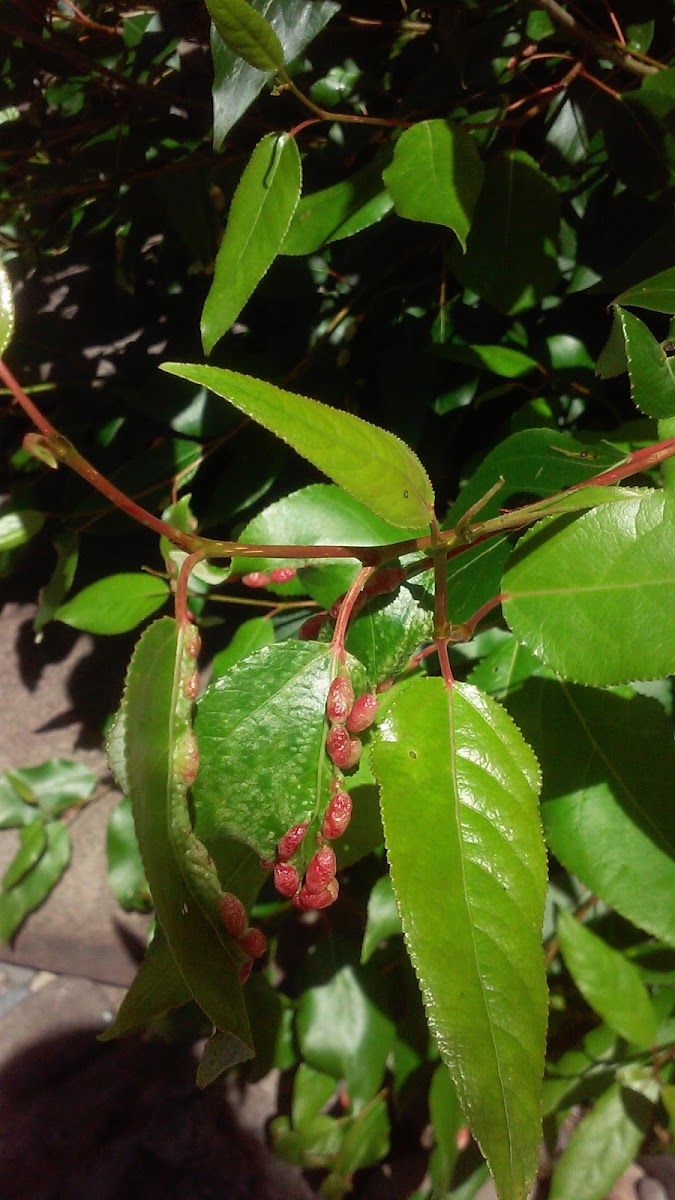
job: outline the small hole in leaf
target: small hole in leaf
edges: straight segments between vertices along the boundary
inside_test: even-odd
[[[417,757],[417,753],[416,751],[411,749],[409,752],[409,755],[411,759],[416,759]]]
[[[405,499],[409,498],[409,494],[408,490],[404,490],[403,494]]]

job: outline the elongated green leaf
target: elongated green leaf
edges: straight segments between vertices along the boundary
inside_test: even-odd
[[[282,390],[269,383],[227,370],[190,364],[164,363],[161,368],[169,373],[206,386],[281,438],[368,508],[386,521],[406,529],[414,529],[429,523],[433,512],[433,490],[425,470],[418,458],[399,438],[351,414],[333,409],[320,402]]]
[[[617,304],[644,308],[668,314],[675,312],[675,267],[671,267],[627,289],[618,296],[616,300]]]
[[[215,149],[219,150],[231,128],[247,109],[262,89],[270,73],[252,66],[227,46],[212,25],[211,49],[214,71],[213,98],[214,120],[213,140]],[[282,45],[285,61],[289,62],[300,54],[339,9],[339,5],[331,0],[254,0],[253,6],[272,27]]]
[[[543,174],[530,156],[520,150],[498,154],[486,162],[484,183],[477,202],[464,256],[453,255],[453,268],[461,282],[503,313],[516,313],[530,308],[553,289],[559,277],[557,254],[560,214],[560,198],[552,181]]]
[[[486,369],[505,378],[517,378],[536,368],[537,360],[520,350],[505,346],[484,344],[464,345],[447,344],[434,348],[441,357],[467,365]]]
[[[540,1136],[539,1088],[542,1074],[547,1007],[540,934],[546,881],[545,856],[537,808],[538,769],[534,755],[502,708],[467,685],[448,690],[439,678],[415,680],[394,700],[380,727],[381,738],[371,755],[379,783],[388,856],[408,947],[421,986],[429,1023],[455,1082],[462,1107],[492,1171],[502,1200],[523,1197],[536,1169]]]
[[[412,220],[443,225],[454,230],[464,250],[484,174],[484,168],[474,141],[463,129],[439,119],[422,122],[405,131],[397,142],[392,165],[383,171],[383,178],[399,215]]]
[[[238,627],[228,646],[213,657],[211,672],[211,683],[226,673],[230,668],[262,647],[273,643],[275,639],[272,622],[263,618],[252,618]]]
[[[14,858],[7,869],[2,880],[2,889],[6,891],[13,887],[22,880],[29,870],[33,868],[41,856],[47,845],[47,837],[43,823],[38,819],[21,828],[19,838],[19,848]]]
[[[320,822],[328,802],[332,767],[325,753],[326,718],[325,707],[331,676],[330,647],[311,643],[285,642],[264,647],[236,665],[207,689],[200,701],[195,727],[201,751],[202,767],[194,788],[197,833],[207,843],[224,833],[242,840],[264,859],[274,858],[277,841],[290,826],[306,821]],[[313,854],[311,830],[307,835],[308,855]]]
[[[38,607],[33,623],[37,643],[41,640],[42,630],[52,619],[58,608],[62,605],[69,590],[72,585],[78,561],[79,549],[79,538],[73,531],[66,529],[54,535],[53,543],[57,556],[57,561],[46,586],[40,589]]]
[[[4,353],[11,340],[14,328],[14,310],[12,290],[10,279],[4,264],[0,260],[0,357]]]
[[[657,1023],[655,1013],[637,968],[621,954],[607,945],[604,941],[571,917],[569,913],[562,911],[559,916],[558,935],[564,961],[577,986],[588,1003],[605,1021],[628,1041],[645,1048],[653,1046],[656,1039]]]
[[[381,1094],[373,1099],[356,1117],[350,1124],[333,1166],[335,1176],[345,1185],[351,1187],[351,1180],[355,1171],[380,1162],[388,1155],[390,1147],[390,1123],[386,1098]]]
[[[205,302],[201,319],[202,344],[207,355],[231,326],[276,257],[299,200],[302,174],[299,152],[295,140],[286,134],[271,133],[264,136],[254,149],[234,194],[224,235],[217,255],[214,278]]]
[[[663,418],[675,414],[675,374],[672,361],[665,353],[644,323],[632,314],[617,306],[616,310],[623,333],[630,380],[631,396],[636,406],[648,415]]]
[[[152,941],[113,1022],[99,1037],[99,1041],[108,1041],[145,1027],[162,1014],[187,1003],[193,998],[180,972],[161,927],[157,924]]]
[[[635,694],[621,694],[567,684],[553,678],[539,677],[517,683],[505,703],[540,759],[543,768],[542,817],[547,840],[555,856],[589,888],[630,921],[674,946],[675,942],[675,914],[671,900],[675,891],[675,820],[672,807],[672,781],[675,776],[675,755],[670,720],[657,701]]]
[[[161,579],[143,573],[123,573],[108,576],[85,588],[56,610],[54,617],[74,628],[93,633],[112,635],[126,632],[134,628],[164,604],[169,594],[169,586]]]
[[[217,1028],[238,1038],[240,1060],[252,1055],[250,1034],[239,978],[239,963],[223,932],[219,935],[195,899],[183,876],[170,833],[176,787],[180,787],[180,741],[185,737],[184,720],[178,712],[181,665],[177,627],[171,618],[161,618],[147,629],[139,641],[130,664],[124,698],[125,728],[124,736],[128,778],[139,845],[158,918],[181,973],[193,997]]]
[[[656,1081],[645,1079],[644,1091],[615,1084],[609,1088],[575,1130],[554,1171],[549,1194],[550,1200],[603,1200],[616,1180],[629,1165],[638,1151],[651,1121],[658,1092]]]
[[[378,158],[350,177],[322,190],[302,197],[281,248],[281,253],[287,255],[303,255],[313,253],[323,245],[349,237],[378,222],[393,208],[393,200],[382,184],[382,158]]]
[[[224,43],[253,67],[266,71],[273,71],[282,68],[284,64],[284,53],[283,48],[276,34],[265,18],[246,0],[205,0],[206,6],[217,30]]]
[[[66,825],[60,821],[49,821],[44,826],[47,844],[40,857],[32,868],[9,890],[0,892],[0,941],[9,943],[28,915],[42,904],[62,876],[70,860],[70,836]]]
[[[596,509],[575,520],[561,519],[538,524],[521,539],[503,578],[502,588],[509,598],[503,605],[505,618],[516,636],[552,669],[571,680],[598,686],[666,676],[675,670],[675,643],[672,620],[675,591],[675,497],[668,493],[645,490],[642,497]]]
[[[44,514],[36,510],[5,508],[0,513],[0,552],[14,549],[26,543],[38,533],[44,524],[45,518]]]

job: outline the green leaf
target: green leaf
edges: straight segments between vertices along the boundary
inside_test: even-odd
[[[197,834],[208,844],[223,833],[241,840],[264,859],[274,859],[277,841],[290,826],[306,821],[321,822],[328,802],[332,767],[325,753],[326,718],[325,707],[331,676],[331,648],[311,642],[303,643],[289,641],[264,647],[236,665],[206,690],[199,703],[195,729],[199,742],[202,765],[193,789]]]
[[[299,1045],[303,1058],[315,1070],[344,1081],[350,1104],[355,1112],[360,1111],[374,1096],[381,1084],[387,1058],[394,1042],[394,1023],[382,1006],[380,980],[369,968],[357,967],[348,962],[336,967],[336,947],[325,938],[307,964],[308,978],[298,1001],[296,1024]]]
[[[543,1091],[543,1112],[544,1116],[568,1111],[575,1103],[583,1102],[589,1104],[599,1098],[615,1080],[619,1050],[617,1033],[606,1025],[602,1024],[589,1031],[575,1047],[564,1052],[555,1062],[548,1064]]]
[[[648,415],[660,418],[675,415],[675,376],[671,359],[666,354],[644,323],[632,314],[617,306],[616,310],[623,333],[630,380],[631,396],[636,406]]]
[[[236,664],[265,646],[274,643],[275,639],[274,627],[271,621],[261,618],[252,618],[240,624],[228,645],[214,656],[211,666],[211,675],[210,680],[212,684],[219,678],[224,675]]]
[[[653,1118],[653,1107],[658,1095],[658,1084],[653,1079],[645,1082],[644,1091],[615,1084],[609,1088],[575,1129],[554,1171],[548,1200],[569,1200],[572,1196],[577,1200],[603,1200],[617,1179],[629,1165],[637,1153]]]
[[[297,144],[290,135],[270,133],[264,136],[255,148],[245,168],[233,197],[226,227],[216,260],[214,277],[205,302],[201,319],[201,331],[204,350],[208,354],[233,323],[276,257],[298,203],[301,188],[302,170]]]
[[[434,497],[430,481],[419,459],[398,437],[349,413],[336,410],[320,402],[282,390],[267,382],[215,367],[164,362],[161,368],[169,373],[206,386],[281,438],[368,508],[386,521],[406,529],[415,529],[428,523],[432,518]]]
[[[346,649],[362,662],[366,669],[369,683],[374,686],[383,681],[399,675],[407,665],[411,656],[420,644],[431,639],[433,622],[433,600],[420,581],[413,580],[408,584],[400,585],[395,591],[373,599],[350,623],[345,641]]]
[[[47,837],[43,823],[39,820],[35,820],[30,824],[22,827],[19,836],[19,848],[14,858],[7,869],[2,880],[2,890],[7,891],[19,883],[38,861],[47,845]]]
[[[144,573],[121,573],[108,576],[86,587],[55,611],[55,618],[74,628],[88,632],[109,635],[127,632],[137,626],[165,603],[170,591],[168,584],[163,580]]]
[[[156,925],[154,935],[143,960],[124,998],[114,1021],[99,1037],[99,1041],[108,1041],[146,1027],[159,1016],[187,1003],[193,998],[180,972],[160,926]]]
[[[556,679],[536,677],[515,687],[507,701],[508,709],[541,760],[543,770],[542,815],[547,842],[559,861],[592,891],[631,922],[674,946],[675,942],[675,916],[671,899],[675,891],[675,824],[671,802],[675,760],[670,719],[657,702],[642,695],[617,693],[567,684]]]
[[[14,327],[14,308],[11,281],[4,265],[0,260],[0,356],[3,355],[12,338]]]
[[[670,315],[675,311],[675,266],[669,268],[627,289],[616,298],[616,305],[640,307]]]
[[[69,759],[51,759],[33,767],[15,769],[7,772],[6,776],[16,792],[29,804],[38,805],[41,810],[50,816],[55,817],[76,805],[89,798],[96,784],[96,775],[90,768],[79,762]]]
[[[170,825],[172,821],[176,787],[182,787],[179,776],[180,740],[185,737],[185,721],[179,710],[180,662],[177,626],[171,618],[160,618],[141,635],[129,667],[124,699],[127,771],[137,836],[158,919],[180,971],[195,1000],[217,1028],[238,1038],[240,1061],[252,1055],[251,1039],[239,978],[239,964],[224,933],[220,936],[192,895],[176,857]]]
[[[393,207],[392,198],[382,185],[382,158],[377,156],[374,161],[347,178],[329,187],[303,197],[299,202],[280,252],[286,255],[305,255],[314,253],[323,245],[349,237],[382,220]]]
[[[558,921],[558,935],[563,959],[583,997],[599,1016],[628,1041],[647,1049],[655,1044],[657,1028],[656,1015],[638,970],[621,954],[577,921],[567,912],[561,910]]]
[[[43,513],[30,509],[3,508],[0,512],[0,551],[9,551],[25,544],[33,538],[44,525],[45,517]]]
[[[484,168],[475,143],[465,130],[439,119],[420,122],[404,132],[396,143],[393,163],[383,171],[383,178],[399,215],[411,220],[442,225],[454,230],[464,250],[483,180]]]
[[[36,814],[34,802],[28,802],[13,786],[7,772],[0,776],[0,829],[17,828],[30,824],[35,820]]]
[[[33,622],[33,627],[38,643],[41,639],[42,630],[53,619],[54,615],[63,602],[72,585],[79,557],[79,538],[73,530],[65,529],[54,536],[53,543],[57,556],[57,561],[47,584],[39,593],[39,606]]]
[[[70,860],[70,836],[66,825],[60,821],[50,821],[45,824],[46,846],[37,862],[27,874],[9,890],[0,892],[0,941],[7,943],[11,940],[28,915],[42,904],[62,876]]]
[[[147,882],[144,872],[134,826],[132,809],[130,801],[127,797],[123,797],[111,814],[108,821],[106,843],[108,882],[112,892],[124,909],[135,911],[146,912],[150,909],[151,899]]]
[[[389,874],[385,874],[376,882],[371,891],[368,902],[366,926],[364,933],[361,954],[361,963],[365,964],[369,960],[381,941],[402,933],[401,921]]]
[[[533,527],[519,542],[502,581],[502,590],[509,595],[503,605],[504,617],[516,636],[557,673],[577,682],[604,685],[661,677],[675,671],[675,643],[671,634],[675,582],[675,496],[645,489],[642,496],[593,510],[576,519],[550,519]]]
[[[603,380],[619,376],[626,372],[628,368],[623,330],[617,307],[614,307],[612,325],[609,336],[597,360],[594,373]]]
[[[430,1027],[453,1077],[464,1112],[494,1176],[502,1200],[523,1196],[536,1171],[540,1137],[539,1092],[543,1066],[547,1003],[540,935],[546,883],[546,864],[537,807],[538,769],[534,756],[503,709],[468,685],[447,689],[440,678],[418,679],[400,692],[380,726],[380,740],[370,755],[379,785],[388,856],[409,952],[419,979]]]
[[[435,1188],[442,1194],[449,1190],[454,1169],[459,1153],[457,1137],[464,1120],[454,1084],[445,1064],[440,1064],[434,1072],[429,1090],[429,1111],[434,1130],[435,1146],[430,1159],[430,1174]]]
[[[346,1181],[351,1192],[350,1180],[355,1171],[379,1163],[388,1156],[390,1148],[390,1123],[386,1099],[381,1095],[374,1098],[356,1117],[350,1124],[333,1165],[334,1173]]]
[[[484,344],[462,345],[445,344],[436,348],[436,352],[442,357],[466,365],[488,370],[505,378],[518,378],[537,367],[537,360],[520,350],[505,346]]]
[[[293,1127],[297,1129],[307,1122],[312,1120],[336,1093],[336,1081],[334,1077],[315,1070],[305,1063],[301,1063],[298,1068],[293,1085],[292,1112],[292,1119]]]
[[[511,314],[529,309],[554,289],[559,277],[557,255],[560,215],[560,197],[553,183],[539,168],[532,158],[521,150],[502,153],[486,161],[484,183],[477,202],[464,256],[455,253],[452,258],[453,269],[461,282],[502,313]]]
[[[252,66],[264,71],[275,71],[284,67],[284,50],[276,34],[265,18],[246,0],[205,0],[206,6],[217,30],[224,43],[239,56]]]
[[[211,48],[214,71],[213,97],[214,119],[213,148],[219,150],[231,128],[253,102],[269,77],[269,73],[252,66],[227,47],[212,25]],[[339,9],[339,5],[328,0],[254,0],[253,6],[270,24],[278,37],[283,49],[285,62],[290,62],[300,54]]]

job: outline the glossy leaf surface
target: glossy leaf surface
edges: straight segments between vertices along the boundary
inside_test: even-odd
[[[393,200],[382,184],[381,160],[376,159],[374,163],[367,165],[347,179],[323,190],[301,197],[280,252],[287,255],[303,255],[313,253],[323,245],[349,237],[378,222],[393,208]]]
[[[567,518],[540,523],[520,540],[504,576],[501,589],[509,595],[503,606],[505,618],[516,636],[551,668],[568,679],[587,684],[604,685],[665,676],[675,670],[675,646],[672,617],[675,594],[675,497],[667,493],[645,490],[641,499],[632,499],[593,510],[570,522]]]
[[[672,359],[666,354],[645,324],[631,313],[618,307],[617,312],[623,333],[631,388],[631,396],[636,406],[648,415],[661,418],[675,414],[675,376]]]
[[[164,363],[162,369],[172,374],[206,386],[281,438],[368,508],[386,521],[406,529],[415,529],[428,523],[432,516],[434,495],[427,473],[416,455],[396,436],[349,413],[336,410],[322,403],[281,389],[264,381],[219,368],[186,364]]]
[[[638,969],[622,955],[563,910],[559,915],[558,934],[563,959],[577,986],[589,1005],[626,1040],[644,1048],[655,1045],[657,1027],[656,1016]]]
[[[567,684],[553,678],[536,677],[517,685],[505,703],[539,758],[543,767],[542,815],[547,841],[559,861],[592,891],[634,924],[671,944],[675,944],[675,916],[671,899],[675,891],[675,824],[671,802],[675,760],[670,720],[656,701],[637,694],[625,694]]]
[[[420,122],[403,132],[396,144],[393,163],[382,174],[398,215],[414,221],[427,222],[445,226],[454,230],[464,250],[477,200],[483,183],[484,167],[474,141],[462,128],[437,119]]]
[[[207,355],[231,326],[276,257],[298,202],[301,186],[301,162],[295,139],[285,134],[269,133],[257,144],[245,168],[233,198],[225,231],[217,254],[214,277],[205,302],[201,319],[202,344]]]
[[[275,639],[273,622],[262,618],[252,618],[238,626],[229,644],[214,656],[211,667],[211,683],[224,674],[237,663],[263,647],[273,643]]]
[[[14,549],[25,544],[38,533],[44,524],[45,518],[43,513],[30,509],[22,509],[4,508],[0,513],[0,552]]]
[[[48,760],[33,767],[19,768],[7,771],[5,777],[12,787],[28,804],[37,806],[44,814],[56,817],[74,805],[79,805],[91,795],[96,784],[96,775],[91,768],[73,759],[56,758]]]
[[[670,315],[675,311],[675,266],[669,268],[629,288],[617,297],[617,304],[644,308]]]
[[[11,340],[14,328],[14,307],[11,282],[4,264],[0,262],[0,357],[4,353]]]
[[[38,861],[47,844],[47,837],[44,826],[41,821],[35,820],[30,824],[22,827],[19,834],[19,849],[6,871],[2,880],[2,890],[6,891],[16,885]]]
[[[535,757],[503,709],[471,687],[458,686],[448,691],[440,678],[415,680],[393,701],[380,727],[381,737],[371,756],[379,783],[387,852],[409,952],[421,985],[429,1025],[453,1077],[465,1114],[493,1173],[503,1200],[524,1195],[536,1169],[540,1134],[538,1094],[542,1075],[547,1006],[540,933],[546,882],[546,864],[537,806],[539,774]]]
[[[266,71],[276,70],[284,66],[284,50],[276,34],[265,18],[246,0],[205,0],[206,6],[220,36],[227,46],[253,67]]]
[[[366,668],[369,682],[373,685],[398,675],[407,665],[411,656],[420,644],[431,639],[433,622],[433,599],[420,582],[413,579],[409,584],[403,584],[393,591],[370,601],[350,623],[345,642],[346,647]]]
[[[169,594],[168,584],[163,580],[144,573],[122,573],[108,576],[86,587],[55,611],[54,617],[72,627],[87,632],[110,635],[127,632],[134,628],[164,604]]]

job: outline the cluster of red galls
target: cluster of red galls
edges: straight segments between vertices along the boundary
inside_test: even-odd
[[[296,569],[291,567],[280,567],[269,572],[257,571],[248,573],[242,577],[241,582],[246,586],[252,588],[262,588],[267,586],[271,583],[280,584],[287,583],[296,576]]]
[[[265,935],[257,928],[248,926],[246,910],[240,900],[234,894],[227,892],[220,897],[219,908],[221,919],[226,930],[238,943],[246,958],[240,970],[240,983],[245,983],[249,977],[254,961],[264,955],[267,947],[267,941]]]

